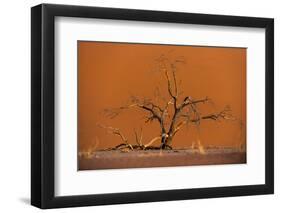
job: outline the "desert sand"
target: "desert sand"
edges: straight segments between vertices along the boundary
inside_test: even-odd
[[[204,153],[196,152],[197,151],[182,149],[184,150],[141,150],[125,152],[119,150],[103,151],[97,151],[88,156],[82,155],[78,155],[78,170],[85,170],[108,169],[133,168],[162,167],[184,166],[199,165],[206,165],[229,164],[242,164],[246,163],[246,152],[232,149],[209,149],[204,151]]]

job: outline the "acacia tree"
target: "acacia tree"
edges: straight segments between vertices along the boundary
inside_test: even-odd
[[[116,135],[119,135],[125,145],[133,149],[137,147],[144,149],[153,143],[158,139],[162,141],[161,142],[159,149],[172,149],[172,141],[178,131],[183,127],[192,123],[198,125],[205,120],[212,120],[217,121],[221,119],[234,119],[231,113],[231,109],[228,105],[221,111],[204,115],[203,116],[198,107],[199,104],[211,103],[211,100],[207,97],[200,99],[195,99],[189,95],[183,96],[181,91],[179,91],[179,83],[176,75],[179,64],[185,64],[185,61],[181,58],[171,60],[163,54],[156,61],[158,69],[165,77],[168,96],[167,100],[162,97],[163,103],[160,104],[148,98],[141,98],[137,96],[132,96],[128,104],[117,108],[109,109],[105,109],[105,114],[111,118],[114,118],[124,111],[133,108],[137,108],[145,112],[146,116],[146,123],[151,122],[158,122],[160,129],[159,135],[146,145],[140,144],[138,140],[136,140],[138,144],[133,146],[129,143],[119,129],[111,127],[100,126],[105,128],[110,132]],[[157,88],[157,96],[160,96]],[[116,147],[119,147],[121,144]]]

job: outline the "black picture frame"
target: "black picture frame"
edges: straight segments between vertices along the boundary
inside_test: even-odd
[[[264,18],[202,14],[156,11],[106,8],[98,7],[76,6],[46,4],[42,4],[31,8],[31,113],[31,204],[42,209],[51,208],[69,207],[112,204],[132,203],[164,201],[190,199],[253,195],[270,194],[274,193],[274,19]],[[230,26],[257,28],[264,28],[266,33],[265,64],[266,105],[265,132],[265,184],[257,185],[235,186],[231,186],[207,188],[153,191],[121,193],[63,196],[57,197],[54,195],[55,183],[54,157],[55,129],[55,108],[54,61],[55,57],[54,52],[54,21],[57,16],[70,17],[94,18],[137,21],[190,24]]]

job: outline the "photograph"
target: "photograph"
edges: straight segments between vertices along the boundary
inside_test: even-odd
[[[236,164],[247,164],[246,117],[246,100],[247,48],[243,47],[179,45],[168,44],[89,41],[77,40],[78,112],[77,139],[78,171],[86,170],[137,168]]]

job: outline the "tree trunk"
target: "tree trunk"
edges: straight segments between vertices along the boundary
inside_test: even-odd
[[[173,136],[169,135],[167,139],[166,140],[166,145],[171,145],[173,138]]]
[[[160,147],[161,149],[165,149],[166,139],[166,133],[164,132],[162,132],[161,139],[161,143]]]
[[[173,142],[172,141],[173,137],[169,135],[168,136],[167,138],[166,134],[162,134],[162,136],[160,148],[163,149],[168,149],[166,148],[171,149],[173,148],[169,145]]]

